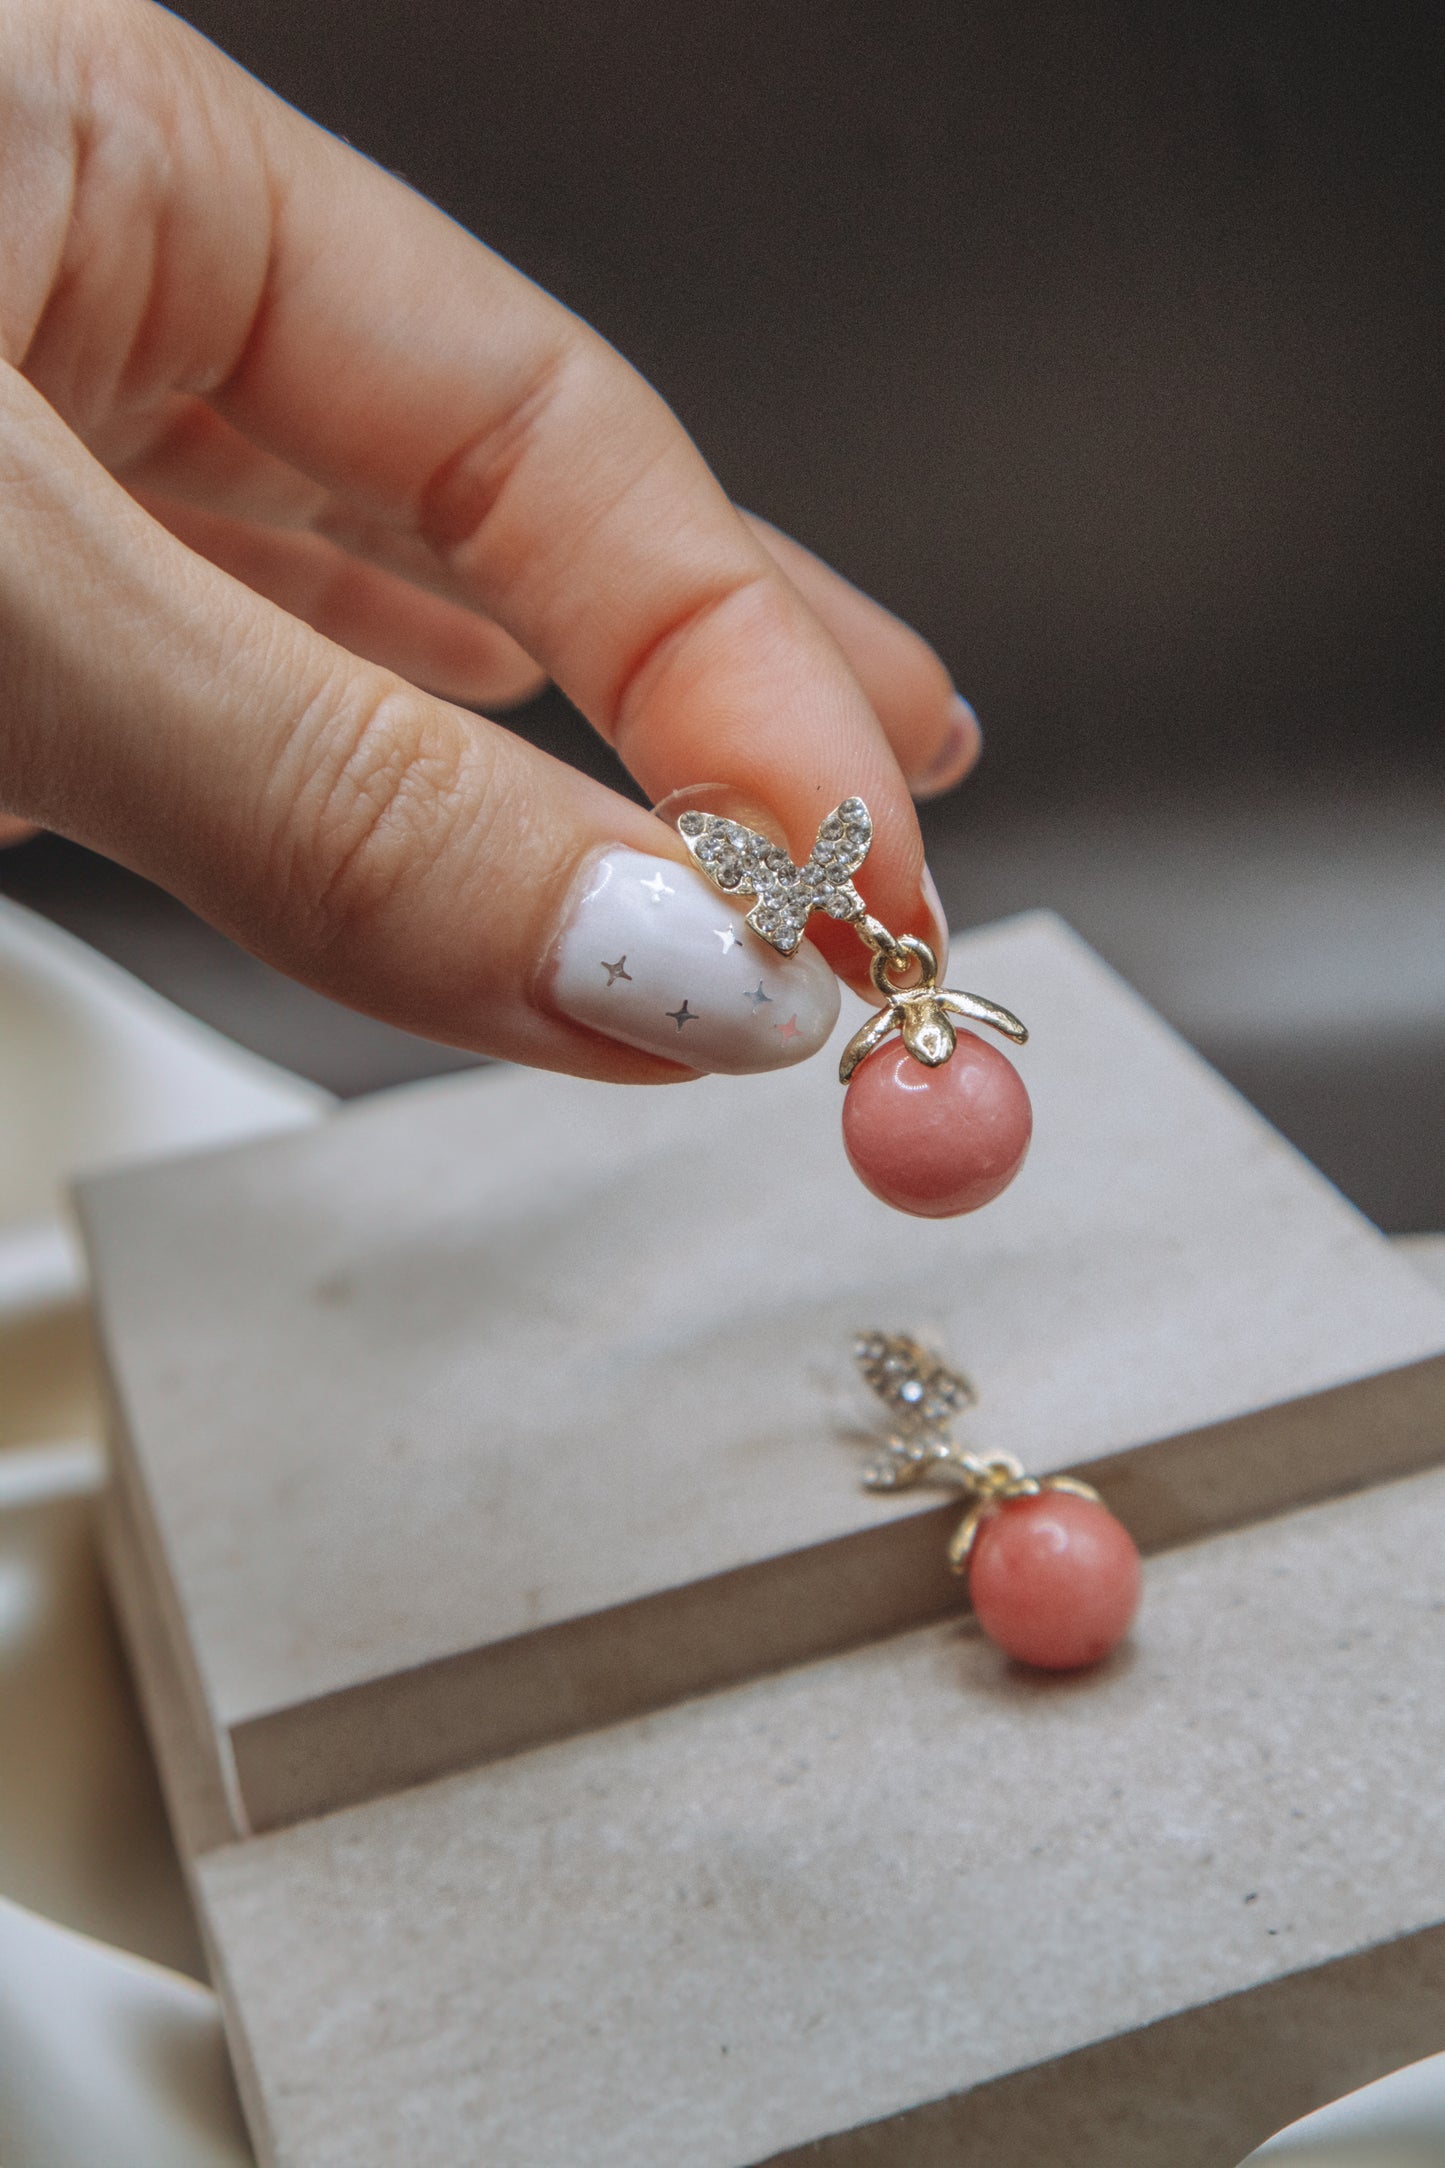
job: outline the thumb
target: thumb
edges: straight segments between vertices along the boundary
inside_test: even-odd
[[[692,869],[675,834],[650,814],[488,722],[348,654],[185,548],[113,482],[18,371],[0,369],[0,494],[10,510],[0,532],[0,807],[72,836],[158,881],[255,953],[325,993],[426,1036],[520,1062],[618,1081],[664,1081],[703,1069],[760,1070],[801,1059],[823,1043],[838,1012],[837,982],[815,949],[779,958]]]

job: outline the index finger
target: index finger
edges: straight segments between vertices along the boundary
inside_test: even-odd
[[[163,106],[172,149],[161,231],[171,274],[156,281],[145,350],[167,358],[172,379],[203,390],[253,439],[387,520],[423,536],[484,608],[537,660],[611,741],[654,801],[690,783],[721,783],[773,811],[800,857],[826,811],[852,793],[871,807],[878,842],[861,882],[872,908],[899,933],[932,931],[922,892],[923,849],[906,783],[863,692],[828,633],[738,514],[663,401],[602,339],[422,198],[258,87],[180,23],[155,15],[152,37],[118,43],[110,65],[128,71],[121,105]],[[76,281],[65,305],[83,305]]]

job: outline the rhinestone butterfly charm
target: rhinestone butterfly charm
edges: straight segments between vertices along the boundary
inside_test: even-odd
[[[785,957],[795,954],[811,914],[821,910],[835,919],[858,922],[867,916],[866,905],[850,879],[864,862],[872,841],[872,820],[861,798],[849,797],[823,820],[806,864],[795,866],[786,850],[759,833],[724,817],[690,810],[677,821],[678,831],[694,861],[720,891],[757,899],[747,915],[747,924]]]

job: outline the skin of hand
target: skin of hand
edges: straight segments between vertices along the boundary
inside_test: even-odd
[[[665,403],[601,338],[414,192],[303,118],[151,0],[5,0],[0,33],[0,841],[42,823],[149,875],[260,956],[331,996],[432,1038],[534,1065],[619,1081],[668,1081],[689,1072],[570,1022],[548,1003],[547,962],[579,879],[600,850],[618,843],[685,862],[673,830],[474,711],[516,704],[553,678],[614,747],[652,800],[705,781],[769,810],[801,860],[825,811],[853,792],[873,809],[877,839],[859,886],[895,932],[934,935],[912,798],[956,782],[977,753],[977,730],[936,655],[914,634],[795,544],[731,505]],[[867,959],[847,928],[815,920],[817,945],[856,984]]]

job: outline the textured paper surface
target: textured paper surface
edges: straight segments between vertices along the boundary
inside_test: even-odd
[[[763,2161],[1001,2168],[1049,2157],[1109,2168],[1222,2168],[1292,2115],[1387,2066],[1391,2041],[1418,2039],[1422,1992],[1434,2022],[1445,1964],[1431,1928],[1445,1913],[1445,1603],[1438,1566],[1445,1529],[1445,1474],[1433,1473],[1156,1559],[1134,1647],[1098,1673],[1063,1683],[1015,1672],[966,1625],[939,1626],[208,1855],[198,1869],[205,1910],[258,2072],[273,2158],[294,2168],[451,2168],[466,2159],[508,2168],[736,2168]],[[1345,1966],[1336,2009],[1315,1969],[1401,1936],[1416,1939]],[[1200,2006],[1261,1989],[1252,2018]],[[1187,2125],[1170,2123],[1170,2096],[1190,2102]]]
[[[1163,1541],[1415,1464],[1437,1449],[1445,1302],[1057,921],[1034,915],[959,941],[949,978],[1007,1001],[1035,1031],[1020,1059],[1037,1106],[1036,1147],[1014,1189],[980,1216],[942,1224],[904,1219],[867,1196],[845,1170],[831,1058],[779,1075],[633,1092],[519,1072],[450,1079],[355,1106],[307,1135],[90,1184],[84,1200],[134,1512],[186,1671],[235,1766],[250,1825],[265,1826],[913,1621],[952,1601],[934,1495],[891,1501],[862,1492],[847,1426],[872,1417],[851,1384],[850,1335],[875,1324],[931,1337],[972,1371],[983,1397],[964,1435],[1042,1471],[1104,1458],[1118,1506],[1147,1539]]]

